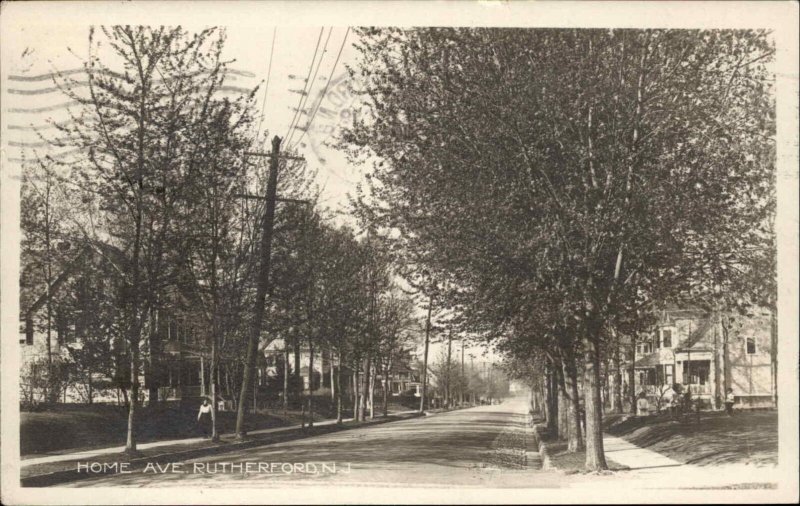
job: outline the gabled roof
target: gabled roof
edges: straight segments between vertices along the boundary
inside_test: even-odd
[[[102,258],[117,266],[125,265],[128,261],[124,253],[117,247],[95,240],[85,240],[79,252],[69,261],[50,286],[49,291],[51,295],[57,292],[62,285],[73,275],[81,259],[88,254],[97,254]],[[46,289],[35,302],[28,308],[24,312],[26,318],[28,318],[39,310],[46,302],[49,296]]]
[[[682,351],[692,349],[707,349],[707,347],[703,346],[702,340],[713,326],[714,322],[713,318],[707,317],[700,320],[698,326],[685,341],[684,341],[675,349],[678,351]]]
[[[48,296],[48,292],[52,296],[69,278],[73,273],[81,258],[89,252],[89,247],[85,245],[73,259],[69,261],[63,271],[61,271],[52,283],[49,289],[40,295],[40,296],[25,312],[26,318],[28,318],[35,313],[47,302]]]

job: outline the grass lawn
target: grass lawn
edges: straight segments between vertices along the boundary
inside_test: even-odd
[[[673,421],[666,414],[653,417],[630,418],[621,422],[619,417],[609,417],[609,423],[606,430],[609,434],[620,437],[638,446],[655,451],[680,462],[704,466],[733,463],[748,463],[756,465],[778,464],[778,440],[777,411],[736,412],[732,418],[720,412],[701,413],[700,421]]]
[[[560,471],[570,474],[585,472],[585,465],[586,455],[585,450],[574,452],[567,452],[567,442],[555,439],[546,430],[540,432],[543,440],[547,446],[551,464]],[[614,471],[624,470],[629,468],[608,460],[609,470]]]
[[[21,413],[20,441],[22,457],[52,453],[62,453],[124,444],[126,439],[127,421],[127,408],[113,405],[67,405],[54,405],[46,411]],[[198,406],[163,403],[155,406],[139,407],[137,432],[138,442],[142,443],[170,439],[197,437],[202,434],[196,424]],[[290,411],[286,414],[280,409],[254,414],[248,412],[245,423],[246,431],[300,424],[301,411]],[[222,433],[234,432],[236,412],[220,412],[218,418],[218,430]],[[315,420],[322,420],[333,415],[329,399],[326,404],[321,398],[319,403],[315,399]],[[352,416],[348,411],[344,417]]]

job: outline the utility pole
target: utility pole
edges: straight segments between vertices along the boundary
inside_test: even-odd
[[[447,364],[446,382],[445,399],[445,407],[449,408],[452,400],[451,397],[451,375],[452,371],[451,362],[452,340],[452,327],[448,333],[448,341]]]
[[[266,203],[262,226],[262,233],[260,251],[260,263],[257,281],[257,288],[254,306],[254,314],[249,337],[244,375],[237,408],[236,433],[239,439],[243,438],[246,434],[244,427],[245,405],[257,359],[258,346],[264,312],[265,301],[269,286],[271,251],[277,187],[281,138],[275,135],[272,140],[272,151],[270,155],[270,163],[268,180],[266,192]]]
[[[488,385],[489,383],[489,401],[491,405],[493,401],[493,389],[492,376],[493,362],[489,364]]]
[[[471,399],[471,402],[474,406],[476,402],[476,395],[475,390],[477,385],[471,384],[474,383],[475,375],[474,360],[474,356],[471,352],[470,357],[471,361],[470,374],[469,391]]]
[[[421,414],[424,410],[426,398],[427,378],[428,361],[429,341],[431,325],[431,316],[433,297],[433,292],[431,292],[429,299],[429,304],[427,313],[425,337],[424,355],[422,377],[422,391],[419,411]]]
[[[465,393],[466,381],[464,365],[464,343],[462,339],[461,346],[461,382],[460,380],[461,387],[461,391],[460,400],[462,404],[465,402],[465,398],[466,392]]]

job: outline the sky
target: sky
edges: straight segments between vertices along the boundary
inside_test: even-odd
[[[229,67],[241,72],[231,76],[232,84],[251,89],[260,84],[256,105],[257,111],[263,111],[260,131],[284,138],[284,144],[296,149],[318,173],[318,183],[322,191],[321,203],[341,212],[348,193],[353,191],[364,174],[348,165],[343,154],[327,145],[335,137],[342,122],[350,118],[354,96],[348,92],[345,64],[354,64],[354,33],[345,27],[244,26],[225,29],[227,37],[223,56],[228,60],[234,60]],[[61,72],[79,68],[88,49],[88,25],[24,25],[17,29],[8,77],[9,107],[5,107],[9,123],[10,156],[13,160],[21,157],[21,150],[33,148],[45,149],[32,126],[44,126],[47,119],[62,120],[66,113],[66,98],[55,86],[49,75],[56,71]],[[289,131],[308,76],[311,86],[293,132]],[[315,108],[319,108],[305,137],[302,132]],[[341,57],[336,61],[341,48]]]

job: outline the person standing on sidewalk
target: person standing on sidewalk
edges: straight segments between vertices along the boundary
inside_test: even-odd
[[[649,404],[646,393],[645,391],[640,391],[637,402],[637,416],[645,416],[649,415]]]
[[[203,399],[203,403],[200,407],[197,419],[198,424],[203,433],[203,437],[206,438],[210,437],[212,419],[211,421],[211,412],[212,408],[207,399]]]
[[[733,416],[733,407],[735,403],[735,397],[733,393],[733,390],[729,388],[727,391],[725,399],[725,410],[728,416]]]

